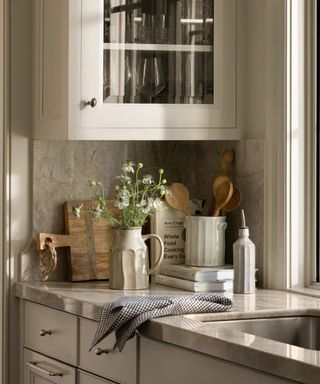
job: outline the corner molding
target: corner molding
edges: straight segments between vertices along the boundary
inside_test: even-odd
[[[0,125],[0,145],[1,149],[0,170],[0,209],[1,213],[0,232],[0,333],[0,381],[3,383],[10,383],[10,362],[11,358],[10,327],[10,317],[11,303],[10,299],[12,280],[12,267],[10,257],[10,226],[10,122],[10,58],[10,0],[0,0],[0,29],[2,38],[0,44]]]
[[[287,230],[286,226],[287,212],[286,202],[287,190],[287,174],[286,170],[287,146],[287,130],[286,95],[287,83],[286,78],[287,74],[286,65],[286,32],[287,22],[286,11],[288,6],[287,1],[266,0],[266,56],[267,60],[266,67],[267,100],[266,111],[266,134],[265,179],[265,229],[264,284],[265,288],[282,289],[287,288],[287,262],[286,258],[287,250]]]

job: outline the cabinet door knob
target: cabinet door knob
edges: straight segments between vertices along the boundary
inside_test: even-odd
[[[111,351],[108,349],[104,349],[98,348],[95,350],[95,354],[98,356],[99,356],[103,354],[107,354]]]
[[[92,108],[96,107],[97,103],[97,99],[96,98],[92,98],[92,99],[86,102],[85,101],[85,105],[88,105],[92,107]]]
[[[52,333],[52,331],[51,330],[47,330],[41,329],[39,333],[40,336],[51,335]]]

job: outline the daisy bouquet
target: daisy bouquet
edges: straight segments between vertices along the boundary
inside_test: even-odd
[[[104,218],[111,224],[113,228],[120,229],[126,229],[134,227],[142,227],[150,216],[158,210],[161,206],[161,201],[167,192],[166,181],[163,177],[164,170],[159,168],[157,180],[150,173],[143,173],[143,163],[134,164],[132,161],[126,161],[121,168],[121,174],[117,177],[118,183],[115,187],[115,201],[114,205],[120,210],[120,214],[116,218],[106,204],[105,189],[102,182],[90,179],[89,184],[93,189],[94,193],[94,198],[98,201],[97,205],[91,207],[89,211],[96,219]],[[83,206],[78,207],[74,207],[73,210],[76,217],[80,217]]]

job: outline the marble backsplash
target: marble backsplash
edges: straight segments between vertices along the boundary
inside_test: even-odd
[[[256,262],[258,270],[258,285],[262,286],[264,218],[264,141],[251,140],[233,141],[179,141],[175,142],[167,141],[159,142],[149,141],[59,141],[37,140],[33,142],[33,220],[34,232],[65,233],[63,203],[67,200],[87,199],[93,196],[87,182],[90,178],[102,180],[111,198],[116,176],[119,174],[121,163],[127,159],[144,163],[146,171],[155,171],[159,168],[164,168],[167,182],[182,182],[189,188],[191,198],[209,199],[213,208],[212,181],[217,171],[220,153],[226,148],[235,148],[235,159],[232,169],[232,180],[243,191],[243,200],[241,207],[245,209],[251,238],[256,245]],[[38,256],[33,242],[29,249],[23,252],[21,262],[21,280],[39,280]],[[240,222],[240,213],[239,209],[227,215],[228,227],[226,231],[226,262],[232,263],[232,245],[237,237],[237,232]],[[58,253],[58,266],[56,271],[49,280],[67,280],[67,259],[65,250],[59,248]]]

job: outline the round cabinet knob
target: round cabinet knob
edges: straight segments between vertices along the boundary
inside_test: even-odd
[[[97,103],[97,99],[96,98],[92,98],[92,99],[86,102],[85,101],[85,105],[91,106],[92,108],[96,107]]]
[[[39,333],[40,336],[51,335],[52,333],[52,331],[51,330],[47,330],[41,329]]]
[[[108,354],[109,352],[109,350],[108,349],[104,349],[98,348],[95,350],[95,354],[98,356],[101,356],[103,354]]]

